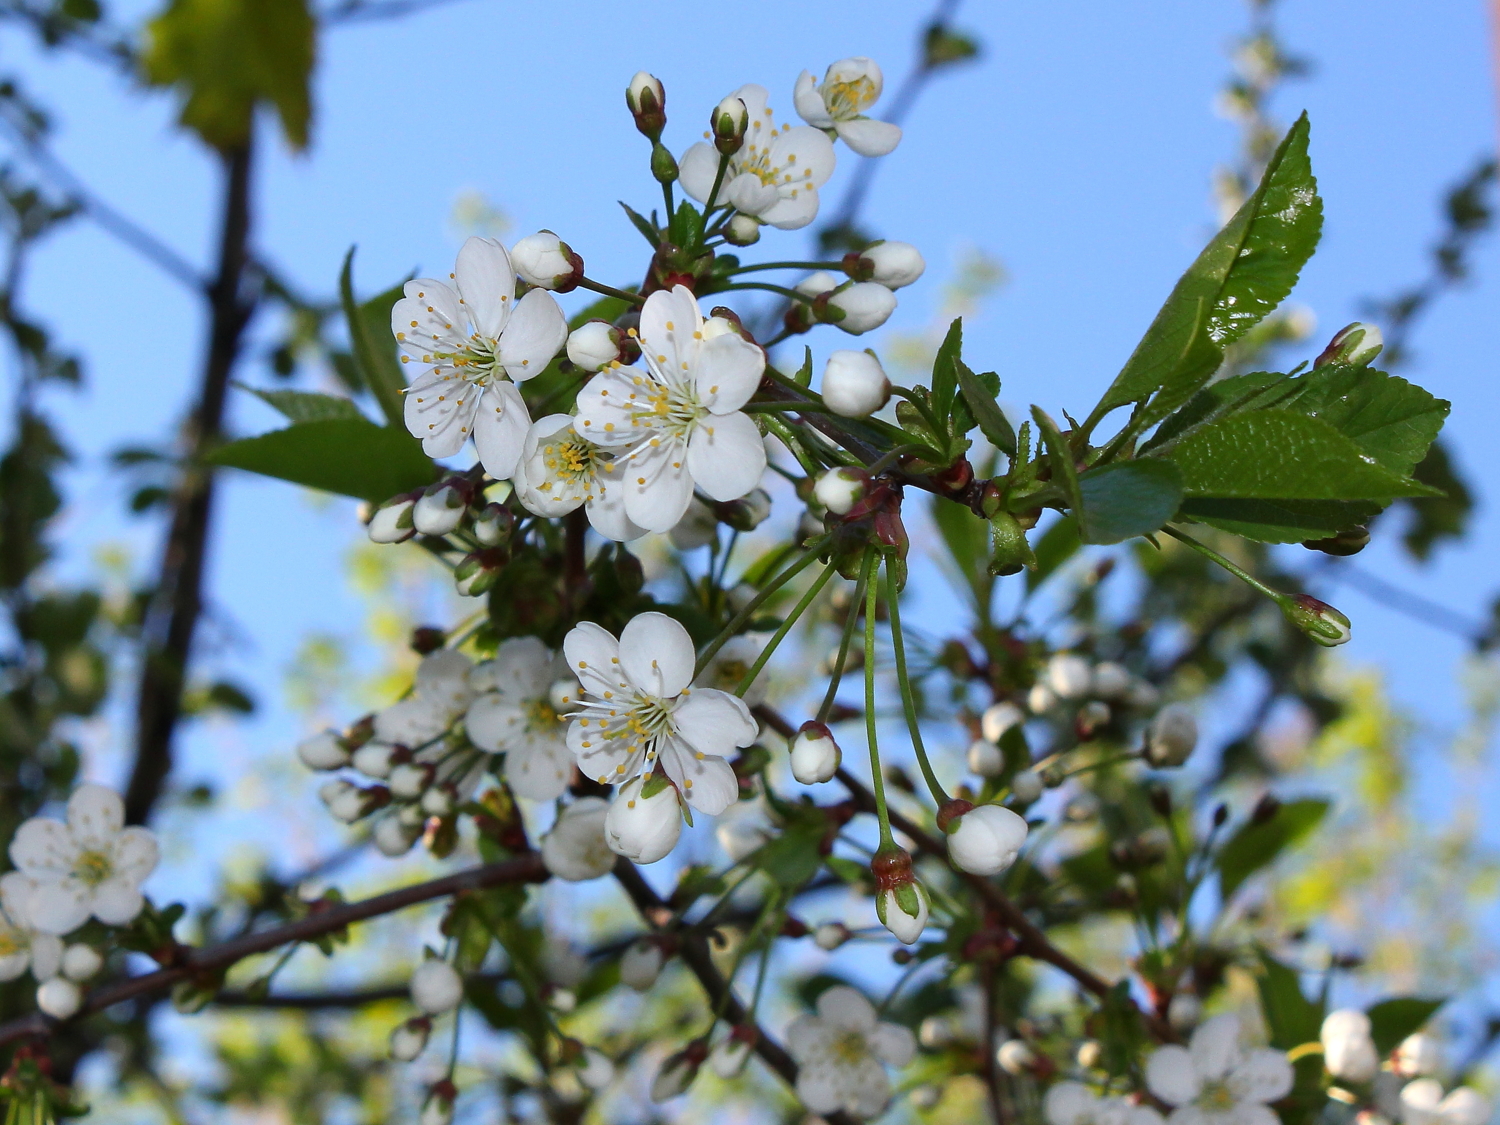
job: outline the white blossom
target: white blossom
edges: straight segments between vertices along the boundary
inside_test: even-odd
[[[809,722],[796,732],[789,744],[790,768],[797,781],[807,785],[824,783],[832,779],[841,765],[841,750],[826,726],[820,723]]]
[[[821,86],[810,72],[803,70],[794,87],[794,104],[799,115],[810,125],[835,134],[860,155],[871,157],[887,155],[898,145],[903,133],[898,125],[868,118],[865,113],[878,99],[883,89],[883,75],[878,65],[866,57],[851,57],[834,63],[828,68]]]
[[[1101,1097],[1082,1083],[1071,1081],[1056,1082],[1048,1091],[1043,1102],[1043,1114],[1049,1125],[1162,1125],[1162,1116],[1150,1106],[1134,1105],[1123,1097]]]
[[[756,391],[765,368],[764,351],[737,334],[723,318],[703,319],[696,299],[686,287],[679,286],[651,294],[642,309],[639,331],[644,367],[612,368],[599,374],[579,393],[575,431],[613,453],[625,486],[624,511],[637,526],[653,531],[667,531],[679,523],[696,488],[715,501],[736,500],[755,489],[767,465],[761,430],[741,408]]]
[[[818,924],[813,933],[814,941],[821,949],[831,952],[849,941],[853,934],[845,924],[837,922]]]
[[[21,824],[9,848],[11,858],[21,873],[35,884],[24,901],[30,924],[39,932],[63,935],[77,928],[92,916],[108,925],[125,925],[134,920],[145,903],[139,886],[158,864],[159,852],[155,835],[141,826],[124,827],[124,803],[115,791],[92,783],[77,787],[68,801],[66,822],[37,817]]]
[[[412,512],[412,520],[416,531],[424,535],[433,536],[447,535],[459,525],[467,508],[467,497],[463,490],[449,482],[440,482],[426,489],[416,503]]]
[[[655,984],[664,963],[663,951],[659,943],[648,939],[641,939],[629,946],[621,957],[619,969],[621,982],[637,991],[647,991]]]
[[[1049,659],[1042,680],[1061,699],[1076,699],[1088,694],[1092,681],[1092,668],[1085,658],[1072,654],[1056,654]]]
[[[321,771],[338,769],[348,764],[350,759],[350,752],[346,743],[337,733],[331,730],[326,730],[301,741],[295,749],[299,758],[309,769]]]
[[[625,510],[626,491],[621,472],[623,461],[615,454],[578,433],[572,416],[556,413],[533,423],[526,437],[522,458],[516,466],[515,481],[518,499],[530,513],[549,518],[565,515],[584,505],[591,526],[604,537],[618,541],[634,540],[646,532],[631,521]]]
[[[1134,680],[1129,671],[1118,663],[1106,661],[1095,665],[1092,671],[1091,689],[1093,694],[1104,700],[1122,700],[1128,697]]]
[[[61,965],[62,975],[76,982],[87,981],[96,975],[103,966],[104,960],[102,955],[93,947],[83,943],[72,943],[63,950]]]
[[[825,404],[837,415],[856,418],[866,417],[885,406],[891,394],[891,385],[878,359],[869,352],[841,349],[833,352],[827,360],[821,385],[821,395]]]
[[[566,881],[586,881],[606,875],[613,868],[616,858],[606,842],[604,825],[609,805],[604,799],[597,797],[582,797],[565,807],[551,829],[543,839],[541,849],[544,864],[552,875]]]
[[[1025,1041],[1015,1038],[1011,1038],[1002,1043],[996,1052],[996,1060],[1002,1070],[1011,1075],[1018,1076],[1025,1074],[1035,1065],[1036,1059],[1035,1053]]]
[[[786,1048],[799,1064],[796,1093],[808,1111],[826,1115],[840,1110],[862,1119],[880,1115],[891,1099],[891,1084],[885,1066],[904,1067],[913,1059],[916,1046],[912,1033],[905,1027],[877,1020],[875,1009],[863,995],[848,986],[836,985],[821,993],[816,1004],[817,1015],[803,1015],[794,1020],[786,1032]]]
[[[853,282],[835,292],[828,298],[828,305],[843,312],[845,317],[835,322],[835,326],[849,334],[860,335],[878,328],[886,322],[897,306],[897,299],[890,289],[876,281]]]
[[[900,889],[890,888],[878,892],[876,902],[877,915],[881,923],[903,944],[914,944],[924,931],[929,912],[928,896],[920,883],[913,881],[908,885],[915,898],[915,911],[911,910],[909,904],[903,904]]]
[[[40,932],[31,921],[29,906],[37,884],[18,871],[0,877],[0,902],[3,906],[3,913],[0,917],[0,981],[14,980],[30,969],[35,980],[42,981],[58,975],[64,954],[62,941],[55,934]]]
[[[985,876],[997,874],[1012,865],[1028,835],[1027,821],[1014,812],[1000,805],[984,804],[965,812],[947,836],[948,853],[956,866],[969,873]]]
[[[410,851],[416,840],[420,835],[420,828],[405,825],[398,815],[388,815],[377,823],[372,833],[372,839],[380,853],[390,858],[398,858]]]
[[[515,277],[508,255],[498,242],[471,236],[460,251],[450,284],[430,278],[408,282],[392,311],[392,328],[402,349],[402,361],[426,367],[405,391],[405,422],[411,433],[422,439],[424,452],[435,458],[452,457],[472,435],[483,466],[496,479],[511,478],[531,419],[515,384],[541,373],[565,342],[568,326],[554,296],[540,289],[515,300]]]
[[[660,786],[647,793],[645,778],[637,777],[621,787],[609,807],[605,820],[605,839],[611,850],[637,864],[649,864],[659,861],[673,850],[680,835],[682,821],[678,795],[674,786],[655,777],[651,779]]]
[[[463,720],[470,740],[483,751],[505,753],[505,776],[517,795],[535,800],[552,800],[562,795],[572,771],[572,754],[568,747],[564,723],[551,704],[551,687],[564,670],[560,661],[537,637],[513,637],[501,642],[492,659],[473,669],[468,682],[475,694]]]
[[[56,1019],[66,1019],[77,1013],[82,1003],[82,992],[76,983],[61,977],[54,977],[43,982],[37,989],[36,998],[38,1007],[43,1013]]]
[[[581,1061],[576,1068],[579,1080],[586,1088],[597,1091],[605,1088],[614,1080],[616,1069],[614,1063],[601,1052],[593,1048],[586,1048]]]
[[[828,272],[820,270],[812,273],[794,286],[795,291],[809,297],[816,297],[838,288],[841,283],[840,279]]]
[[[1171,705],[1162,709],[1153,720],[1147,732],[1145,756],[1150,764],[1157,767],[1175,767],[1183,765],[1191,755],[1197,743],[1198,732],[1196,720],[1191,713],[1179,705]]]
[[[1362,1011],[1355,1009],[1339,1009],[1327,1014],[1319,1030],[1326,1070],[1336,1078],[1350,1082],[1363,1083],[1372,1080],[1379,1067],[1379,1057],[1372,1038],[1370,1018]]]
[[[1002,701],[989,706],[981,717],[981,728],[984,739],[998,744],[1007,731],[1025,722],[1025,716],[1019,707],[1008,701]]]
[[[1202,1020],[1202,1001],[1191,992],[1177,992],[1172,998],[1168,1006],[1167,1016],[1169,1025],[1178,1032],[1185,1033],[1196,1027]]]
[[[1443,1060],[1442,1048],[1435,1036],[1425,1032],[1417,1032],[1405,1038],[1398,1047],[1396,1061],[1401,1073],[1408,1077],[1431,1075],[1441,1068]]]
[[[832,144],[821,130],[805,126],[775,127],[773,111],[767,106],[768,91],[757,84],[744,85],[731,94],[746,105],[749,123],[741,150],[729,157],[717,202],[730,204],[738,211],[780,229],[798,229],[811,223],[818,213],[818,191],[833,173],[835,159]],[[719,170],[720,154],[710,143],[698,142],[689,148],[679,164],[679,181],[685,193],[702,204],[707,202]]]
[[[728,223],[725,238],[732,246],[748,246],[758,242],[761,236],[761,222],[752,216],[738,213],[733,214]]]
[[[1016,801],[1024,805],[1029,805],[1039,799],[1043,791],[1044,787],[1041,777],[1036,771],[1028,768],[1018,771],[1011,779],[1011,792]]]
[[[1493,1113],[1493,1108],[1487,1099],[1470,1088],[1459,1086],[1444,1096],[1441,1084],[1434,1078],[1419,1078],[1407,1084],[1400,1092],[1400,1114],[1404,1125],[1487,1125]]]
[[[919,250],[914,246],[905,242],[881,240],[870,244],[859,252],[860,261],[872,271],[870,279],[894,290],[908,286],[920,278],[925,271],[925,262]]]
[[[474,694],[468,678],[474,664],[467,656],[453,649],[438,649],[423,657],[416,671],[412,690],[409,695],[376,714],[374,725],[375,738],[380,743],[418,748],[440,737],[467,708]],[[365,773],[359,759],[360,752],[356,752],[354,765]]]
[[[597,372],[620,358],[620,330],[605,320],[591,319],[570,333],[566,343],[566,352],[570,361],[585,371]]]
[[[988,778],[1000,776],[1004,770],[1005,762],[1003,751],[993,742],[982,738],[972,741],[967,751],[966,758],[969,770],[978,776]]]
[[[426,959],[414,970],[410,982],[411,997],[416,1006],[428,1015],[438,1015],[458,1007],[463,997],[463,981],[455,969],[444,960]]]
[[[570,716],[567,739],[582,772],[603,784],[621,784],[658,764],[691,806],[715,816],[738,797],[738,780],[724,755],[754,743],[759,728],[743,700],[717,689],[690,687],[696,660],[692,640],[683,625],[661,613],[647,612],[632,618],[618,639],[593,622],[582,622],[567,635],[564,646],[568,667],[581,680],[580,708]]]
[[[1241,1026],[1236,1015],[1226,1014],[1208,1019],[1195,1031],[1187,1048],[1171,1044],[1157,1049],[1147,1061],[1146,1082],[1152,1094],[1175,1108],[1169,1118],[1170,1125],[1276,1125],[1277,1117],[1266,1105],[1285,1096],[1292,1088],[1293,1072],[1284,1052],[1265,1048],[1247,1049],[1240,1045]]]

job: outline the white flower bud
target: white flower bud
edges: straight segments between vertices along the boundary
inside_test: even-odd
[[[401,806],[396,810],[395,817],[399,822],[414,838],[420,835],[429,816],[418,805],[409,804]]]
[[[1017,1039],[1011,1039],[1001,1044],[996,1053],[997,1062],[1004,1071],[1014,1076],[1020,1076],[1028,1072],[1036,1063],[1036,1055],[1024,1041]]]
[[[1088,661],[1082,657],[1070,654],[1057,654],[1049,659],[1042,681],[1061,699],[1076,699],[1088,694],[1092,681],[1092,670]]]
[[[967,752],[967,762],[969,771],[980,777],[991,778],[1000,776],[1003,772],[1005,764],[1004,754],[1000,747],[993,742],[981,738],[971,742]]]
[[[726,229],[726,241],[733,245],[742,247],[751,245],[758,241],[761,236],[761,223],[751,216],[736,212],[731,218]]]
[[[732,143],[742,139],[749,125],[748,109],[743,99],[733,95],[729,95],[722,99],[711,114],[710,125],[720,152],[733,153],[741,146]]]
[[[648,96],[658,109],[664,106],[664,92],[662,84],[656,77],[644,71],[639,71],[633,77],[627,88],[627,104],[633,113],[639,113],[648,108],[645,103]]]
[[[409,1062],[419,1057],[424,1050],[429,1040],[431,1029],[431,1021],[424,1017],[415,1017],[399,1024],[392,1030],[389,1042],[389,1049],[392,1059],[402,1062]]]
[[[944,1016],[929,1016],[922,1021],[918,1029],[918,1040],[921,1045],[931,1050],[941,1049],[954,1041],[953,1021]]]
[[[958,819],[957,826],[949,832],[947,840],[949,854],[954,864],[966,872],[985,876],[997,874],[1011,866],[1027,837],[1028,829],[1026,820],[1011,810],[998,805],[986,804],[973,808]]]
[[[718,517],[712,506],[695,496],[691,499],[683,516],[668,534],[675,549],[682,551],[694,550],[716,541],[718,534]]]
[[[587,881],[608,874],[615,864],[615,855],[605,840],[605,822],[609,806],[606,800],[596,797],[583,797],[564,808],[551,830],[543,839],[541,849],[544,864],[551,874],[566,881]]]
[[[890,398],[891,385],[878,359],[868,352],[841,348],[829,356],[823,375],[821,391],[824,402],[834,413],[845,417],[858,418],[866,417],[884,407]]]
[[[349,763],[354,769],[368,777],[382,779],[389,777],[393,767],[392,757],[395,748],[387,743],[372,741],[365,744],[357,749],[350,758]]]
[[[1433,1035],[1423,1032],[1418,1032],[1409,1036],[1401,1042],[1397,1050],[1397,1064],[1402,1074],[1408,1077],[1414,1077],[1435,1074],[1443,1065],[1443,1057],[1440,1043]]]
[[[566,344],[566,352],[569,360],[586,371],[597,372],[620,357],[620,331],[606,321],[596,319],[589,321],[569,334]]]
[[[450,786],[445,784],[428,788],[421,796],[419,804],[420,809],[430,816],[444,817],[450,815],[456,806],[456,795]]]
[[[372,839],[378,851],[390,858],[397,858],[408,853],[420,834],[420,826],[414,829],[403,823],[398,815],[390,815],[381,819],[376,825],[372,833]]]
[[[865,282],[857,282],[830,297],[828,303],[830,307],[839,309],[845,313],[844,318],[836,322],[836,326],[845,332],[855,335],[863,334],[883,325],[897,307],[897,300],[892,290],[877,282]]]
[[[62,955],[61,968],[62,975],[75,982],[87,981],[96,975],[103,966],[103,956],[91,946],[81,943],[72,943],[65,948]]]
[[[576,1068],[579,1081],[588,1089],[597,1091],[605,1088],[613,1081],[616,1071],[614,1063],[601,1052],[593,1048],[586,1048],[580,1063]]]
[[[1182,1032],[1190,1031],[1200,1023],[1202,1018],[1202,1004],[1198,997],[1191,993],[1176,993],[1168,1004],[1167,1020],[1169,1024],[1175,1031]]]
[[[735,1037],[731,1037],[720,1042],[712,1051],[709,1058],[709,1065],[720,1079],[729,1080],[739,1075],[744,1069],[752,1047],[748,1041]]]
[[[396,543],[409,539],[417,533],[413,521],[413,510],[416,502],[409,498],[403,498],[378,508],[367,525],[367,534],[372,542],[383,544]]]
[[[1290,622],[1321,647],[1336,647],[1348,642],[1352,636],[1351,620],[1336,608],[1308,595],[1295,595],[1281,603],[1282,612]]]
[[[410,985],[411,999],[427,1015],[438,1015],[457,1008],[463,999],[463,981],[455,969],[445,961],[429,959],[422,962],[412,974]]]
[[[62,977],[54,977],[41,984],[37,989],[36,998],[37,1005],[43,1013],[56,1019],[67,1019],[77,1013],[82,1003],[82,994],[77,984]]]
[[[346,743],[337,733],[331,730],[325,730],[299,743],[296,749],[297,755],[304,765],[313,770],[326,771],[341,768],[350,762],[350,753]]]
[[[798,292],[809,297],[815,297],[839,287],[840,280],[832,274],[826,271],[817,271],[796,284],[794,288]]]
[[[799,783],[811,785],[827,782],[834,777],[841,764],[841,751],[826,725],[810,720],[798,730],[790,742],[790,764],[793,775]]]
[[[998,743],[1007,731],[1024,722],[1025,716],[1019,707],[1008,701],[1003,701],[988,707],[981,717],[981,728],[984,739],[992,743]]]
[[[1132,678],[1127,669],[1117,663],[1106,661],[1095,665],[1092,672],[1092,694],[1101,699],[1112,701],[1125,699],[1131,690]]]
[[[1198,736],[1197,723],[1192,714],[1180,705],[1171,705],[1162,709],[1153,720],[1147,734],[1145,757],[1150,764],[1159,768],[1170,768],[1180,766],[1186,762],[1195,748]]]
[[[1379,1068],[1379,1059],[1371,1035],[1371,1021],[1364,1012],[1356,1009],[1339,1009],[1327,1014],[1320,1028],[1320,1037],[1326,1070],[1336,1079],[1363,1084],[1371,1080]]]
[[[391,771],[388,784],[393,797],[404,800],[412,800],[420,796],[431,782],[433,775],[432,766],[411,762],[396,765]]]
[[[859,253],[861,264],[868,263],[868,268],[872,270],[870,279],[894,290],[910,285],[920,278],[925,270],[925,261],[915,246],[905,242],[884,240],[873,243]]]
[[[344,779],[333,779],[320,787],[318,794],[332,816],[343,823],[353,823],[367,814],[372,806],[366,790]]]
[[[1027,706],[1031,713],[1038,715],[1044,714],[1056,707],[1058,702],[1057,696],[1047,684],[1039,682],[1033,685],[1027,696]]]
[[[652,1101],[658,1103],[666,1102],[684,1093],[696,1077],[699,1064],[683,1052],[670,1057],[665,1061],[650,1086],[649,1095]]]
[[[1460,1086],[1451,1091],[1442,1101],[1439,1106],[1440,1119],[1443,1125],[1488,1125],[1493,1112],[1491,1103],[1476,1091],[1466,1086]]]
[[[466,507],[465,497],[461,490],[449,483],[440,483],[429,488],[416,503],[412,513],[413,524],[419,533],[431,536],[443,536],[454,530],[462,520]]]
[[[1440,1120],[1440,1105],[1443,1099],[1443,1090],[1440,1082],[1432,1078],[1419,1078],[1402,1088],[1399,1096],[1401,1119],[1408,1125],[1436,1125]]]
[[[420,1113],[418,1125],[451,1125],[454,1113],[452,1100],[434,1092],[429,1098]]]
[[[473,532],[475,538],[482,546],[491,547],[501,543],[509,524],[505,514],[505,510],[500,503],[489,503],[474,517]]]
[[[657,942],[643,939],[635,942],[622,955],[619,968],[621,981],[634,990],[643,992],[648,990],[655,984],[664,962],[663,950]]]
[[[649,796],[642,795],[646,778],[637,777],[619,789],[609,807],[605,822],[605,836],[611,850],[638,864],[647,864],[656,862],[671,852],[680,836],[682,820],[676,788],[664,783]]]
[[[861,470],[845,467],[829,469],[820,476],[814,487],[814,495],[818,502],[835,515],[845,515],[864,497],[868,483],[867,477]]]
[[[852,936],[851,931],[842,923],[833,922],[818,925],[815,929],[813,935],[815,944],[820,948],[826,951],[833,951],[849,941]]]
[[[1079,1044],[1075,1054],[1075,1058],[1079,1066],[1085,1069],[1093,1069],[1101,1065],[1103,1058],[1103,1046],[1098,1040],[1090,1039],[1083,1041]]]
[[[1370,323],[1355,322],[1340,330],[1315,361],[1315,367],[1320,367],[1328,363],[1340,363],[1356,366],[1365,366],[1372,362],[1383,349],[1383,334],[1379,327]]]
[[[1017,803],[1024,805],[1029,805],[1039,799],[1043,791],[1044,787],[1041,777],[1036,771],[1028,768],[1019,771],[1011,778],[1011,792]]]
[[[907,945],[914,944],[924,932],[929,910],[927,894],[919,882],[913,881],[909,884],[916,896],[916,912],[912,912],[902,905],[897,888],[881,891],[876,900],[877,914],[881,922],[898,940]]]
[[[553,232],[544,230],[519,240],[511,250],[511,262],[518,276],[529,284],[545,289],[564,291],[573,287],[582,272],[581,263],[566,244]]]

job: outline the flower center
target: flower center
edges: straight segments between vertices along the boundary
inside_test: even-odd
[[[8,928],[0,928],[0,957],[8,957],[26,950],[29,946],[20,930]]]
[[[496,355],[497,341],[474,332],[460,349],[453,351],[439,351],[432,354],[433,361],[439,364],[450,366],[466,381],[478,386],[483,386],[505,375]]]
[[[869,1053],[865,1037],[859,1031],[846,1031],[835,1037],[830,1046],[830,1054],[839,1061],[851,1065],[859,1064]]]
[[[528,731],[549,734],[555,734],[557,730],[558,716],[557,712],[546,699],[535,699],[525,706]]]
[[[552,493],[554,480],[559,484],[562,492],[581,491],[586,498],[592,498],[592,486],[601,467],[608,471],[609,460],[597,446],[573,432],[545,445],[540,452],[549,479],[537,486],[542,493]]]
[[[837,120],[843,120],[857,116],[872,104],[878,95],[873,81],[867,75],[856,78],[825,83],[822,89],[825,104],[831,116]]]
[[[85,850],[79,854],[74,863],[72,873],[75,878],[89,886],[97,886],[108,880],[113,873],[114,864],[108,853],[96,850]]]
[[[699,400],[695,383],[672,380],[658,383],[646,396],[645,408],[632,413],[632,421],[638,426],[662,431],[671,437],[684,440],[690,437],[697,424],[708,412]]]
[[[1236,1103],[1236,1098],[1226,1083],[1222,1081],[1205,1082],[1197,1102],[1205,1109],[1223,1111],[1232,1108]]]

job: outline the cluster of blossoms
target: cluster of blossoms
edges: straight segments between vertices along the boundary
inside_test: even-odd
[[[1443,1050],[1435,1037],[1426,1032],[1413,1033],[1383,1059],[1373,1039],[1373,1025],[1368,1013],[1355,1009],[1338,1009],[1326,1016],[1319,1033],[1325,1069],[1338,1084],[1348,1102],[1365,1105],[1360,1117],[1368,1125],[1387,1125],[1394,1120],[1409,1125],[1487,1125],[1493,1114],[1493,1106],[1482,1094],[1462,1084],[1446,1092],[1438,1076],[1444,1067]]]

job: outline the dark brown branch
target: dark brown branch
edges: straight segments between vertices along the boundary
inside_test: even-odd
[[[514,859],[478,867],[360,901],[324,909],[291,923],[249,934],[202,949],[182,949],[179,964],[106,985],[89,993],[75,1019],[133,999],[163,993],[182,981],[223,971],[244,959],[291,943],[313,940],[359,922],[453,894],[508,884],[544,882],[549,876],[539,853],[528,853]],[[62,1023],[39,1012],[0,1026],[0,1044],[48,1035]]]
[[[193,638],[202,609],[204,572],[214,489],[214,472],[204,459],[221,438],[227,387],[254,305],[245,285],[251,212],[251,148],[247,146],[224,155],[225,183],[220,251],[216,278],[209,288],[210,332],[198,403],[185,425],[183,466],[173,499],[171,521],[162,556],[159,577],[142,629],[142,668],[138,694],[135,762],[125,796],[127,823],[145,823],[161,794],[172,765],[173,738],[182,714],[182,702]]]

